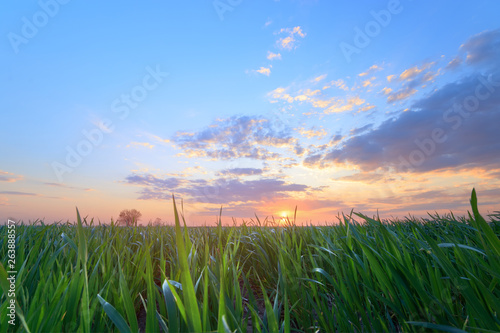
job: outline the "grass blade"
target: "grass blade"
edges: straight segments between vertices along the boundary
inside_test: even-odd
[[[111,304],[106,301],[98,294],[97,296],[104,309],[104,310],[108,316],[113,322],[121,333],[130,333],[132,332],[130,328],[127,324],[124,319],[121,315]]]
[[[188,261],[188,254],[187,254],[184,242],[184,236],[181,229],[180,224],[179,216],[175,202],[175,199],[172,195],[174,209],[175,221],[176,244],[177,246],[179,263],[181,271],[181,281],[183,288],[184,303],[186,308],[186,314],[189,327],[192,332],[201,332],[202,328],[200,314],[197,299],[195,294],[194,287],[190,272]]]

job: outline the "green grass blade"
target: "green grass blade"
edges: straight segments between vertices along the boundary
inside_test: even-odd
[[[146,318],[146,332],[159,332],[159,324],[156,318],[156,286],[154,282],[153,269],[152,267],[151,256],[146,256],[146,272],[147,296],[148,308]]]
[[[177,245],[178,257],[181,273],[181,281],[183,288],[183,296],[189,328],[193,332],[201,332],[202,330],[201,319],[193,283],[190,272],[188,261],[188,254],[187,254],[184,242],[184,236],[181,229],[180,224],[179,216],[175,202],[175,198],[172,195],[174,209],[175,221],[176,245]]]
[[[452,333],[467,333],[467,332],[461,329],[450,326],[436,324],[425,322],[406,321],[408,322],[405,322],[414,326],[417,326],[440,331]]]
[[[474,188],[471,195],[471,205],[474,215],[474,219],[470,222],[475,222],[475,226],[479,231],[484,233],[487,241],[483,241],[484,248],[492,250],[495,254],[497,258],[500,258],[500,239],[495,234],[492,229],[485,220],[480,214],[478,208],[478,203],[476,193]]]
[[[222,333],[233,333],[230,328],[227,322],[226,317],[224,314],[221,319],[222,325],[224,329],[223,329]],[[221,332],[220,329],[219,332]]]
[[[224,289],[225,289],[224,267],[223,263],[220,266],[220,285],[219,298],[218,319],[218,332],[220,333],[224,333],[226,332],[226,328],[228,328],[228,325],[225,319],[226,315],[225,293]]]
[[[83,273],[83,291],[81,307],[82,309],[83,329],[85,333],[90,333],[90,313],[89,304],[90,306],[89,297],[88,284],[87,261],[88,257],[87,242],[86,236],[83,227],[81,218],[79,213],[78,208],[76,208],[77,216],[77,225],[78,247],[78,261],[82,265]]]
[[[171,332],[178,332],[180,329],[179,325],[180,319],[179,321],[177,306],[174,295],[170,289],[168,282],[165,280],[162,285],[163,292],[165,304],[167,309],[168,321],[168,327]]]
[[[288,301],[287,291],[285,289],[284,298],[284,333],[289,333],[291,332],[290,321],[290,311]]]
[[[139,329],[133,301],[131,297],[131,294],[124,276],[120,263],[120,259],[118,256],[119,279],[119,283],[120,293],[123,300],[127,316],[132,332],[138,332]]]
[[[121,315],[111,304],[106,301],[98,294],[97,296],[104,309],[104,310],[108,316],[112,321],[121,333],[130,333],[132,332],[130,328],[127,324],[124,319]]]

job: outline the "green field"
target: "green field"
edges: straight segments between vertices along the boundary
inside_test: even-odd
[[[78,223],[46,225],[40,222],[16,226],[15,272],[15,296],[17,307],[15,326],[8,324],[9,284],[7,280],[8,262],[8,233],[6,225],[0,228],[0,273],[2,292],[0,300],[1,332],[138,332],[209,332],[372,332],[401,331],[500,332],[500,214],[481,218],[473,190],[469,217],[431,215],[428,219],[408,219],[397,221],[380,221],[358,214],[340,217],[336,225],[299,227],[291,221],[279,227],[268,225],[263,221],[255,220],[237,227],[208,227],[184,228],[183,215],[175,210],[176,227],[124,227],[100,224],[78,218]]]

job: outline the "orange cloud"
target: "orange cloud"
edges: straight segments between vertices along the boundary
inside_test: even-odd
[[[137,147],[137,146],[144,147],[151,149],[155,146],[147,142],[132,142],[126,146],[126,148]]]
[[[322,74],[324,75],[321,75],[313,79],[314,82],[318,82],[321,81],[327,77],[327,74]]]
[[[23,179],[23,176],[19,175],[16,175],[13,173],[8,172],[0,170],[0,181],[9,182],[15,182]]]
[[[289,28],[285,29],[284,28],[279,31],[280,34],[285,32],[289,36],[280,38],[277,42],[278,47],[282,49],[291,50],[296,47],[296,41],[297,43],[296,36],[303,38],[304,38],[306,34],[302,32],[301,26],[297,26],[292,29]]]
[[[376,65],[372,65],[367,71],[359,74],[357,75],[361,77],[366,76],[374,72],[374,71],[381,70],[383,69],[380,66]]]
[[[312,129],[307,130],[304,128],[297,128],[293,130],[295,130],[297,131],[303,136],[310,139],[316,137],[320,139],[327,135],[327,134],[326,130],[322,129],[316,130],[312,128]]]
[[[260,69],[256,70],[255,71],[259,73],[264,75],[269,76],[271,72],[270,69],[271,68],[260,67]]]
[[[392,88],[384,87],[381,92],[385,95],[387,95],[391,93],[393,91]]]
[[[279,53],[274,53],[270,51],[268,51],[267,59],[269,60],[273,60],[276,59],[281,60],[281,54]]]

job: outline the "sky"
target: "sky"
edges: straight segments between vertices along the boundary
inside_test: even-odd
[[[77,206],[81,215],[106,223],[117,218],[121,210],[134,208],[142,212],[142,223],[159,218],[168,223],[173,221],[172,195],[181,202],[188,225],[214,224],[222,206],[223,221],[292,217],[297,206],[297,223],[334,223],[338,214],[356,212],[383,218],[426,217],[428,212],[467,214],[472,187],[477,189],[480,211],[485,215],[500,210],[500,6],[497,1],[440,2],[400,0],[360,2],[308,0],[129,1],[105,2],[66,0],[4,1],[0,4],[0,117],[0,221],[75,221]]]

